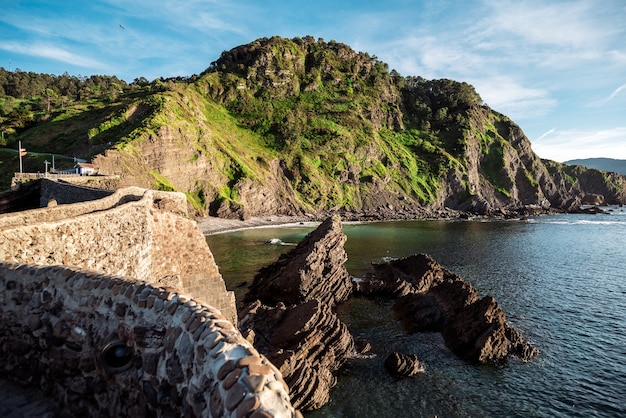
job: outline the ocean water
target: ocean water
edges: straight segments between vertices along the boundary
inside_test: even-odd
[[[366,224],[343,224],[348,239],[345,246],[349,259],[345,266],[354,277],[359,277],[371,262],[418,253],[430,253],[440,264],[471,282],[481,295],[493,295],[506,312],[508,321],[523,333],[541,352],[537,358],[527,363],[512,358],[504,367],[474,365],[460,360],[446,348],[440,335],[436,333],[405,335],[390,313],[392,300],[355,298],[338,308],[339,315],[355,336],[369,340],[374,357],[350,359],[340,372],[329,403],[322,409],[304,415],[308,417],[621,417],[626,416],[626,208],[613,207],[610,214],[541,216],[523,220],[386,222]],[[312,230],[313,226],[262,228],[209,236],[207,240],[229,289],[240,296],[259,268],[274,261]],[[384,372],[383,361],[391,351],[417,354],[425,365],[425,373],[414,379],[395,379]]]

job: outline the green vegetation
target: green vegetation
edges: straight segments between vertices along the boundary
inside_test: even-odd
[[[289,182],[291,204],[309,212],[339,207],[358,211],[370,200],[401,197],[425,205],[437,201],[452,172],[459,180],[451,198],[460,203],[472,197],[483,184],[489,184],[503,201],[510,198],[518,180],[538,191],[541,162],[532,156],[520,157],[513,139],[522,132],[511,120],[487,107],[471,85],[446,79],[428,80],[418,77],[403,77],[376,58],[334,41],[307,38],[264,38],[223,53],[203,74],[186,79],[153,80],[138,79],[129,85],[113,77],[58,77],[0,70],[0,141],[14,149],[19,140],[31,151],[42,151],[88,158],[108,151],[115,152],[122,171],[160,190],[182,190],[195,210],[203,214],[214,201],[235,208],[245,205],[245,191],[274,184],[279,180]],[[169,158],[169,154],[156,151],[162,146],[174,148],[179,160],[169,164],[155,160]],[[525,159],[522,174],[515,177],[509,172],[513,158]],[[573,175],[565,180],[572,185],[579,180]],[[13,162],[2,154],[2,164]]]

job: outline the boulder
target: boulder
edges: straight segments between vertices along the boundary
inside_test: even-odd
[[[308,235],[293,249],[287,253],[280,256],[276,262],[259,270],[244,299],[247,303],[259,298],[263,303],[270,305],[280,302],[289,305],[303,303],[315,298],[333,306],[346,300],[352,292],[352,284],[350,275],[344,266],[347,256],[343,246],[347,238],[342,229],[340,218],[335,216],[327,219],[315,230]]]
[[[424,372],[424,367],[416,355],[399,353],[397,352],[393,352],[385,359],[384,365],[387,371],[394,376],[406,378],[414,377]]]

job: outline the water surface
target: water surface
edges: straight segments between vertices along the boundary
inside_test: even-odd
[[[354,277],[360,276],[370,263],[389,257],[401,257],[417,253],[430,253],[440,264],[470,281],[481,295],[493,295],[506,312],[508,320],[540,350],[540,356],[527,364],[514,359],[501,368],[468,364],[450,353],[439,334],[428,333],[406,336],[390,315],[391,300],[355,298],[339,308],[339,315],[355,336],[367,339],[373,346],[374,358],[350,360],[342,370],[327,406],[305,416],[312,417],[411,416],[467,417],[599,417],[626,416],[626,209],[615,207],[611,214],[542,216],[525,220],[495,221],[422,221],[343,224],[348,240],[345,246],[349,258],[346,267]],[[258,269],[276,260],[280,254],[301,240],[313,227],[263,228],[209,236],[207,240],[229,289],[234,290],[239,298]],[[425,364],[426,373],[415,379],[396,380],[384,372],[383,361],[391,350],[417,354]],[[265,243],[273,238],[279,240],[272,244]]]

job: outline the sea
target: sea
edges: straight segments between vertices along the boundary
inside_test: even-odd
[[[481,296],[492,295],[505,310],[508,322],[518,329],[541,353],[529,363],[512,358],[502,366],[477,365],[461,360],[447,349],[439,333],[405,334],[391,315],[392,300],[355,297],[338,308],[338,314],[355,337],[367,340],[372,346],[371,355],[350,359],[339,372],[328,404],[319,410],[306,413],[305,418],[335,417],[626,417],[626,207],[609,207],[607,214],[558,214],[511,220],[432,220],[342,224],[348,238],[345,247],[348,257],[346,267],[354,278],[361,278],[371,263],[418,253],[429,253],[443,266],[471,282]],[[251,229],[207,236],[207,241],[228,287],[240,299],[258,269],[272,262],[299,242],[315,225],[302,225]],[[382,363],[392,351],[418,355],[426,371],[416,378],[398,379],[387,374]]]

